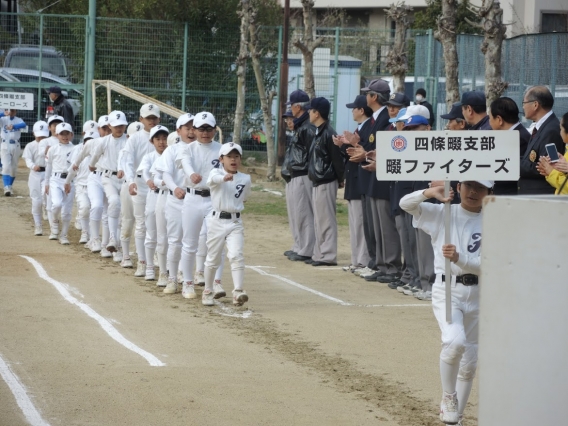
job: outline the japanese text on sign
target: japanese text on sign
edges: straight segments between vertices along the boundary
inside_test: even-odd
[[[30,110],[34,109],[34,93],[24,93],[4,92],[0,92],[0,110],[7,109]]]
[[[427,131],[377,132],[376,157],[377,180],[519,180],[520,152],[519,131]]]

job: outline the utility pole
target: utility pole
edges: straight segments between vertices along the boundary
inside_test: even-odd
[[[277,153],[278,159],[278,165],[282,165],[284,159],[286,147],[286,126],[282,124],[282,116],[286,110],[286,105],[288,94],[288,70],[289,72],[288,55],[289,25],[290,17],[290,0],[285,0],[283,36],[283,43],[282,52],[283,54],[280,73],[279,115],[275,118],[279,120],[278,145]]]

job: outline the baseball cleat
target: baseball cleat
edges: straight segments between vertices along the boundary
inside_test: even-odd
[[[146,266],[144,279],[147,281],[154,281],[155,279],[155,274],[154,267],[147,267]]]
[[[156,285],[159,287],[166,287],[168,282],[168,274],[164,272],[159,274],[159,278]]]
[[[58,240],[58,235],[54,233],[52,232],[54,231],[52,231],[49,237],[49,240]]]
[[[214,293],[210,290],[204,290],[202,294],[202,304],[205,306],[214,306],[215,302],[214,301]]]
[[[198,271],[195,275],[195,285],[200,286],[204,286],[205,282],[204,274],[203,271]]]
[[[218,299],[226,296],[226,293],[219,282],[214,282],[214,299]]]
[[[94,239],[94,240],[90,242],[90,248],[91,252],[96,253],[101,252],[102,247],[101,246],[101,241],[98,239]]]
[[[5,188],[4,186],[4,195],[7,196],[11,196],[12,194],[11,188],[10,186],[6,186]]]
[[[123,255],[122,251],[117,251],[113,253],[112,252],[113,261],[118,263],[123,261]]]
[[[85,244],[89,241],[89,237],[88,233],[83,231],[81,234],[81,237],[79,241],[80,244]]]
[[[441,402],[440,407],[440,419],[444,424],[454,425],[458,424],[459,420],[457,392],[450,394],[444,392],[444,395]]]
[[[193,299],[197,298],[197,295],[196,295],[194,286],[192,282],[184,282],[182,286],[182,296],[187,299]]]
[[[111,236],[107,245],[106,248],[109,252],[116,252],[117,250],[116,242],[114,238]]]
[[[168,278],[167,284],[164,289],[163,292],[167,294],[174,294],[178,292],[178,286],[177,282],[175,278]]]
[[[70,243],[67,237],[68,236],[61,236],[59,239],[60,244],[65,245],[69,245]]]
[[[233,290],[232,295],[233,293],[233,305],[236,306],[241,306],[246,302],[249,300],[248,296],[244,290]]]
[[[42,226],[36,226],[35,228],[34,235],[37,236],[42,236],[43,234]]]
[[[106,248],[102,247],[100,251],[101,257],[104,258],[110,258],[112,257],[112,253],[107,250]]]
[[[142,277],[146,275],[146,262],[140,261],[138,261],[137,264],[137,268],[134,274],[135,277]]]
[[[122,268],[133,268],[133,264],[130,258],[124,259],[124,257],[120,264]]]

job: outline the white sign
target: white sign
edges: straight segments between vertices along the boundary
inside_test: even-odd
[[[4,92],[0,92],[0,110],[7,109],[30,110],[34,109],[34,93],[24,93]]]
[[[447,180],[452,181],[475,180],[514,181],[519,180],[520,156],[520,146],[519,131],[381,131],[376,133],[376,175],[378,180],[403,181]]]

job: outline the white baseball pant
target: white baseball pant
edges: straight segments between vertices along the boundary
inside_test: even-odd
[[[148,193],[151,192],[145,183],[141,183],[142,179],[137,179],[137,195],[131,197],[135,222],[135,240],[137,255],[139,261],[147,261],[145,253],[146,221],[145,218],[145,211]]]
[[[148,268],[154,267],[154,255],[156,251],[157,241],[156,207],[158,199],[160,196],[159,192],[152,191],[148,191],[145,209],[145,214],[146,224],[145,222],[146,234],[144,243],[145,249],[145,256]],[[165,269],[161,269],[163,272]]]
[[[89,223],[90,207],[90,203],[88,195],[88,190],[86,185],[75,185],[75,196],[77,207],[77,217],[81,224],[82,232],[85,233],[89,231]]]
[[[118,179],[116,175],[103,175],[101,179],[104,191],[108,201],[108,218],[110,235],[116,242],[120,236],[119,233],[119,222],[121,205],[120,200],[120,193],[122,182]]]
[[[16,177],[18,163],[20,156],[21,150],[19,142],[13,143],[6,142],[2,141],[0,149],[0,156],[2,164],[2,175],[7,176]]]
[[[167,268],[169,272],[169,278],[173,279],[177,279],[177,275],[181,256],[183,231],[182,226],[182,214],[183,200],[179,200],[174,195],[170,194],[166,196],[167,198],[165,208],[165,216],[167,227],[168,246],[167,251]]]
[[[60,177],[52,176],[50,180],[49,193],[51,197],[52,205],[52,212],[54,221],[58,221],[61,216],[62,225],[60,235],[61,236],[67,236],[72,214],[74,195],[75,189],[73,183],[71,186],[71,192],[68,194],[65,193],[65,179]]]
[[[224,248],[226,244],[228,258],[231,264],[231,272],[235,290],[242,290],[244,277],[244,227],[241,219],[234,214],[232,219],[220,219],[217,211],[217,215],[209,214],[206,219],[207,225],[207,257],[205,263],[205,277],[206,289],[213,290],[213,277],[221,268],[222,262],[224,258]]]
[[[101,172],[97,171],[89,174],[87,186],[88,195],[90,202],[90,231],[91,239],[96,240],[100,239],[100,232],[101,222],[102,220],[103,232],[102,242],[105,247],[108,242],[108,201],[106,198],[102,184]]]
[[[122,185],[120,194],[121,206],[121,233],[120,237],[123,253],[129,253],[130,243],[132,232],[134,225],[134,214],[132,197],[129,192],[129,186],[126,181]]]
[[[167,258],[168,244],[167,223],[165,215],[165,208],[167,199],[169,195],[169,190],[162,190],[158,195],[156,203],[155,212],[156,221],[157,239],[156,251],[158,257],[158,261],[161,273],[167,271]]]
[[[28,181],[28,185],[30,196],[32,203],[32,213],[34,220],[35,226],[42,226],[42,206],[44,190],[44,186],[45,172],[40,172],[31,170],[29,176]]]

